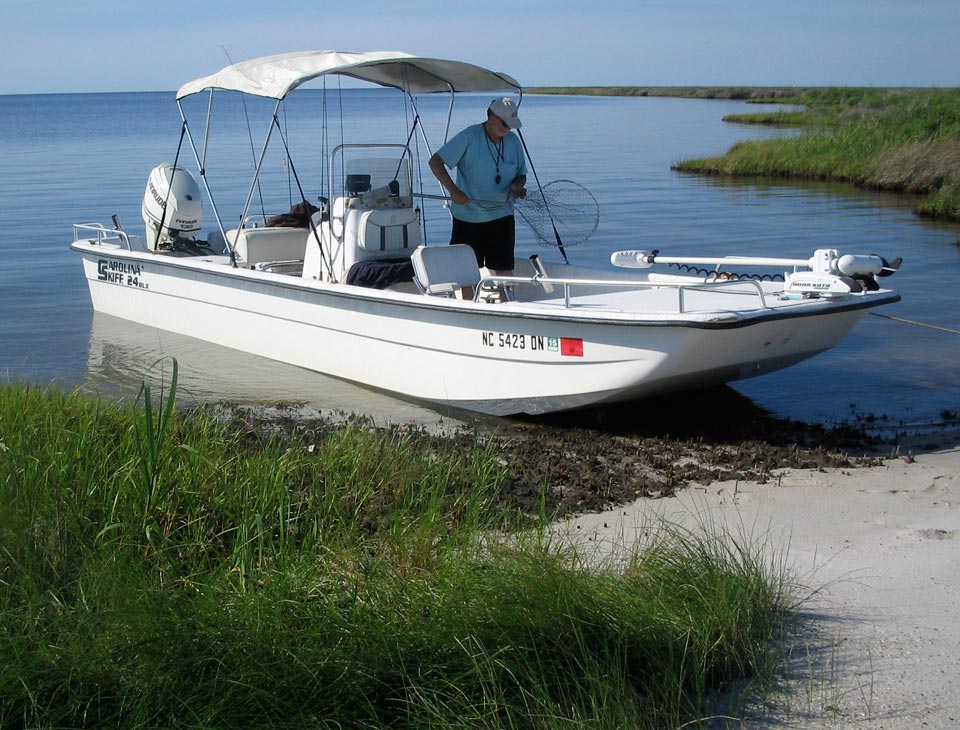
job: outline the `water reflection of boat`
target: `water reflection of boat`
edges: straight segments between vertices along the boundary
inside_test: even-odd
[[[403,400],[318,373],[178,334],[95,312],[92,323],[87,369],[90,383],[96,391],[112,397],[135,398],[146,376],[150,376],[155,388],[170,380],[173,357],[178,363],[178,392],[181,400],[192,403],[229,402],[266,406],[295,404],[303,415],[361,414],[382,425],[394,423],[434,424],[443,417],[440,413]]]
[[[569,265],[550,269],[525,261],[513,277],[485,276],[467,246],[423,246],[415,171],[421,167],[410,142],[419,131],[416,96],[421,93],[520,90],[513,78],[468,64],[392,53],[352,54],[317,52],[274,56],[241,63],[180,87],[177,103],[198,93],[209,94],[212,112],[214,90],[229,90],[275,99],[278,104],[260,158],[261,164],[274,134],[289,152],[279,112],[285,96],[307,81],[327,75],[359,79],[406,92],[411,111],[405,144],[374,142],[339,146],[329,154],[329,209],[305,216],[307,227],[253,226],[248,215],[260,175],[259,164],[237,229],[227,231],[214,205],[218,229],[201,241],[201,187],[177,164],[163,164],[151,172],[143,202],[146,237],[97,224],[77,224],[72,248],[80,254],[95,310],[406,396],[499,415],[561,411],[753,377],[787,367],[834,346],[870,308],[899,300],[896,294],[880,287],[875,278],[893,270],[878,256],[841,255],[834,249],[816,250],[810,259],[732,256],[715,258],[666,257],[655,251],[616,251],[606,269],[589,270]],[[411,269],[413,278],[381,289],[362,285],[354,273],[381,266]],[[183,128],[204,184],[208,186],[206,149],[196,147],[182,103]],[[503,291],[503,297],[459,299],[458,291]],[[772,267],[779,279],[741,274],[749,267]]]

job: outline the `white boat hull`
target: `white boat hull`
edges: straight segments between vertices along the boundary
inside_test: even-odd
[[[645,314],[623,310],[598,311],[588,302],[522,302],[487,305],[419,294],[375,290],[228,267],[220,257],[169,257],[79,240],[72,247],[81,254],[93,305],[97,311],[425,401],[499,415],[559,411],[751,377],[786,367],[834,346],[870,306],[896,300],[894,293],[871,293],[872,299],[821,300],[764,310],[715,309]]]

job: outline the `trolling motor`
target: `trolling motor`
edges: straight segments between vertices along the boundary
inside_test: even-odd
[[[811,272],[795,272],[785,277],[785,291],[789,294],[818,294],[826,297],[866,291],[876,291],[881,287],[875,278],[893,275],[903,261],[899,258],[890,264],[880,255],[867,255],[847,254],[840,257],[835,249],[817,250],[810,260]]]
[[[812,297],[832,297],[867,291],[877,291],[880,287],[875,278],[889,276],[897,271],[902,262],[900,257],[890,262],[878,255],[845,254],[841,257],[836,249],[818,249],[810,259],[794,259],[770,257],[672,257],[660,256],[658,251],[630,250],[618,251],[611,253],[611,264],[623,268],[649,268],[658,263],[667,264],[689,265],[696,264],[722,266],[765,266],[806,267],[809,271],[794,271],[784,275],[784,290],[787,295],[798,295]]]

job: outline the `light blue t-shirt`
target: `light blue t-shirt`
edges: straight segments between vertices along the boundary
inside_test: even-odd
[[[472,200],[495,201],[508,201],[510,185],[517,176],[527,174],[525,159],[521,142],[515,134],[508,133],[499,146],[489,139],[481,123],[466,128],[453,137],[437,151],[447,167],[456,170],[456,185]],[[464,205],[451,204],[452,215],[459,220],[476,223],[492,221],[514,213],[510,206],[471,204]],[[496,182],[498,174],[501,182]]]

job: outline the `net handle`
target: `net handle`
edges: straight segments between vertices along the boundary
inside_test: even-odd
[[[565,263],[569,262],[563,243],[546,200],[537,172],[531,157],[524,137],[519,128],[516,131],[525,153],[527,161],[534,176],[537,186],[544,201],[545,208],[554,233],[557,246],[561,253]],[[538,238],[542,238],[537,230]]]

